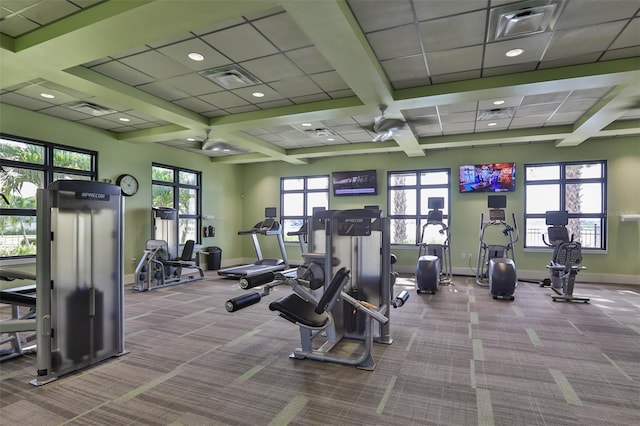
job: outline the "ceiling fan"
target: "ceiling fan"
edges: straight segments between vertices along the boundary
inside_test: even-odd
[[[386,117],[385,114],[387,107],[386,105],[380,105],[380,115],[374,118],[373,126],[362,127],[364,128],[376,134],[376,135],[372,140],[372,142],[383,142],[393,138],[395,134],[409,124],[414,124],[418,123],[423,124],[428,124],[433,121],[425,117],[406,121],[403,119]]]

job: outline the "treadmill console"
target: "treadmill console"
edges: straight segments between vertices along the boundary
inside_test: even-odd
[[[260,230],[264,232],[265,231],[271,230],[272,226],[273,227],[275,220],[274,218],[266,218],[262,223]]]

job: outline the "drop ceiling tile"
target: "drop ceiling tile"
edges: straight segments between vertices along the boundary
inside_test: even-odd
[[[564,58],[568,56],[574,56],[592,52],[603,52],[613,42],[615,38],[621,31],[625,23],[623,20],[617,22],[595,25],[588,27],[555,32],[543,59],[545,61]]]
[[[340,76],[336,71],[329,71],[321,73],[312,75],[309,77],[323,90],[327,92],[349,89],[347,84]]]
[[[256,106],[254,105],[246,105],[242,106],[225,108],[225,110],[231,114],[243,113],[247,112],[256,111],[260,109]]]
[[[15,93],[51,104],[58,105],[78,100],[78,98],[68,95],[59,91],[46,88],[41,85],[28,85],[14,92]],[[56,97],[52,99],[48,99],[39,95],[42,93],[48,93]]]
[[[637,46],[640,44],[640,18],[634,18],[625,28],[608,49],[616,49],[628,47]]]
[[[466,133],[472,133],[474,130],[475,122],[460,122],[456,123],[446,123],[448,124],[443,123],[442,128],[443,126],[443,135],[459,134]]]
[[[485,55],[483,67],[488,68],[503,66],[511,66],[517,64],[533,62],[539,62],[551,34],[545,33],[524,38],[514,39],[487,44],[485,50]],[[508,57],[504,54],[512,48],[520,48],[524,50],[523,54],[516,57]]]
[[[79,123],[99,128],[111,130],[111,129],[115,129],[122,126],[118,124],[101,117],[92,117],[84,120],[80,120]]]
[[[354,97],[355,95],[353,91],[349,89],[344,90],[332,91],[327,94],[333,99],[343,98],[350,97]]]
[[[308,77],[302,77],[297,77],[284,80],[276,81],[270,84],[271,87],[285,97],[292,98],[320,93],[323,91]]]
[[[431,77],[433,84],[438,84],[450,82],[461,81],[467,80],[476,79],[481,77],[481,70],[474,70],[461,72],[444,74],[438,75],[434,75]]]
[[[148,46],[154,49],[160,49],[167,46],[176,44],[193,38],[193,33],[187,32],[171,38],[153,42],[147,43],[147,47]],[[177,61],[180,62],[182,61]]]
[[[135,55],[150,51],[152,50],[146,45],[142,45],[144,46],[139,46],[123,52],[118,52],[120,53],[110,55],[111,58],[116,59],[121,59],[126,57]]]
[[[590,108],[599,100],[596,99],[580,99],[576,100],[568,100],[562,103],[557,110],[558,113],[583,112],[587,111]]]
[[[508,128],[510,123],[511,123],[511,119],[497,119],[499,120],[484,121],[480,121],[476,122],[475,131],[476,133],[487,132],[505,130]],[[495,123],[495,125],[492,124]]]
[[[495,108],[499,108],[516,107],[520,105],[523,99],[522,95],[515,97],[497,97],[493,99],[487,100],[482,100],[478,102],[478,109],[483,110]],[[497,100],[504,101],[504,103],[497,105],[492,102],[497,101]]]
[[[33,4],[33,7],[26,8],[21,11],[20,15],[43,26],[57,20],[81,11],[81,9],[70,2],[64,1],[48,2],[43,1]]]
[[[268,102],[264,102],[256,103],[256,106],[263,110],[268,109],[281,107],[295,105],[290,100],[286,99],[285,99],[273,101]]]
[[[254,136],[266,134],[270,133],[268,131],[268,130],[261,128],[257,128],[253,129],[245,130],[243,132],[249,135]]]
[[[415,108],[402,111],[404,116],[410,119],[419,117],[430,116],[436,116],[438,113],[437,107],[433,106],[427,107]]]
[[[366,142],[371,142],[372,140],[372,136],[367,132],[363,131],[358,133],[353,133],[342,135],[341,135],[347,142],[351,143]]]
[[[196,35],[201,36],[216,32],[225,29],[237,26],[246,23],[246,20],[242,17],[238,17],[226,21],[217,23],[207,27],[196,29],[191,32]]]
[[[115,123],[119,126],[135,126],[143,123],[146,121],[127,113],[118,113],[116,114],[112,114],[102,117],[107,120],[111,121]],[[119,119],[124,118],[129,120],[128,123]]]
[[[538,69],[547,69],[575,65],[597,62],[598,58],[603,54],[599,51],[575,56],[568,56],[565,58],[561,58],[553,60],[545,60],[539,64]]]
[[[619,59],[623,59],[633,57],[640,57],[640,46],[634,46],[634,47],[611,50],[604,53],[600,58],[600,62],[605,61]]]
[[[313,94],[304,96],[290,97],[291,101],[298,105],[307,103],[316,102],[322,101],[330,99],[328,95],[323,93],[316,93],[318,94]]]
[[[110,131],[118,133],[122,133],[131,131],[138,130],[138,128],[137,127],[129,126],[122,126],[124,127],[113,128],[109,129]]]
[[[223,91],[224,89],[211,81],[197,73],[193,73],[167,79],[162,82],[170,85],[181,91],[190,95],[196,96]]]
[[[516,117],[520,117],[530,115],[541,115],[545,114],[549,115],[553,113],[557,110],[560,105],[559,101],[558,103],[533,104],[529,105],[523,105],[519,107],[515,115]]]
[[[155,51],[150,51],[143,53],[127,57],[121,59],[121,62],[139,71],[158,79],[163,79],[189,73],[191,70],[185,66]]]
[[[521,105],[526,106],[524,105],[542,104],[558,102],[558,103],[563,101],[572,93],[569,91],[561,91],[563,92],[541,93],[543,94],[525,96],[523,100]]]
[[[279,52],[271,43],[249,24],[244,24],[238,26],[226,29],[203,36],[201,38],[235,62],[240,62],[255,58],[271,55]]]
[[[484,40],[485,26],[487,11],[478,11],[420,23],[419,26],[422,36],[422,40],[426,51],[429,52],[454,49],[472,45],[482,44]]]
[[[256,77],[263,82],[267,83],[303,75],[303,72],[290,60],[284,54],[278,54],[241,63],[240,65]]]
[[[572,91],[570,95],[568,96],[567,100],[586,99],[599,99],[605,96],[613,87],[601,87],[599,88],[585,89],[581,89]]]
[[[476,115],[476,111],[470,111],[468,112],[452,113],[440,114],[440,118],[443,125],[443,127],[450,124],[471,122],[475,123]]]
[[[356,122],[353,118],[349,117],[336,117],[338,118],[334,118],[323,120],[323,124],[328,127],[338,126],[345,125],[352,125],[356,123]]]
[[[329,62],[323,57],[318,49],[314,46],[304,48],[295,50],[286,53],[286,56],[302,70],[305,74],[314,74],[333,70],[333,68]]]
[[[348,3],[361,28],[365,33],[408,24],[413,22],[413,12],[411,8],[411,3],[407,1],[380,1],[373,3],[369,0],[349,0]]]
[[[347,125],[335,125],[331,127],[331,130],[335,132],[336,134],[341,135],[347,135],[357,133],[362,133],[363,128],[361,125],[355,124],[349,124]],[[369,128],[372,126],[364,126]]]
[[[230,92],[220,92],[201,96],[199,98],[204,101],[214,106],[219,109],[225,109],[248,105],[248,102],[236,95]]]
[[[518,128],[526,128],[541,127],[546,124],[549,117],[548,113],[543,115],[527,115],[520,117],[517,116],[513,118],[509,127],[509,128],[513,129]]]
[[[229,115],[226,111],[217,109],[213,109],[215,110],[208,111],[200,114],[210,118],[211,118]]]
[[[480,9],[486,8],[488,5],[488,0],[457,0],[453,1],[449,0],[430,0],[428,1],[415,1],[414,4],[416,15],[419,21],[429,20],[451,15],[455,15]],[[495,6],[495,1],[492,1],[492,6]]]
[[[425,137],[429,136],[442,135],[442,127],[438,124],[434,124],[430,125],[424,125],[414,126],[415,131],[419,137]]]
[[[244,16],[247,20],[252,21],[260,19],[266,17],[284,12],[283,6],[276,6],[257,11],[253,11],[246,14]]]
[[[619,0],[611,1],[589,0],[569,0],[562,16],[557,25],[556,30],[563,30],[568,28],[589,27],[595,24],[627,18],[632,15],[637,11],[639,6],[637,0]]]
[[[253,21],[253,25],[278,48],[282,51],[285,51],[311,45],[312,43],[306,35],[289,15],[285,13],[281,13],[276,15]]]
[[[421,54],[422,52],[416,28],[411,24],[393,28],[368,34],[367,38],[378,59],[383,60]]]
[[[118,61],[112,61],[98,65],[91,68],[92,70],[124,83],[132,86],[136,86],[147,83],[152,82],[154,79],[150,76],[132,68]]]
[[[77,111],[61,106],[55,106],[46,108],[39,110],[39,112],[58,117],[64,119],[74,121],[78,121],[87,118],[87,115]]]
[[[230,60],[207,44],[200,39],[196,38],[191,39],[174,44],[158,49],[158,52],[191,69],[196,71],[200,71],[225,65],[230,64]],[[188,53],[199,53],[204,56],[204,60],[200,61],[195,61],[188,58]]]
[[[482,65],[483,45],[467,47],[456,49],[439,51],[426,54],[427,62],[431,76],[438,75],[456,73],[464,71],[477,70],[477,75]]]
[[[236,89],[232,90],[231,92],[241,97],[250,103],[262,103],[277,100],[283,99],[283,96],[268,86],[263,84],[264,85],[257,85],[244,88]],[[264,93],[264,96],[259,98],[251,95],[256,92]]]
[[[447,114],[463,112],[473,112],[474,114],[472,120],[475,120],[475,113],[478,108],[478,104],[475,100],[471,102],[462,102],[453,104],[439,105],[438,110],[440,114]]]
[[[189,97],[188,94],[178,89],[173,86],[161,81],[157,81],[151,83],[145,84],[138,86],[138,90],[139,89],[152,94],[160,98],[164,99],[168,101],[172,101]]]
[[[2,27],[0,30],[1,33],[9,36],[13,38],[17,38],[21,35],[39,28],[39,25],[34,22],[27,19],[21,16],[14,16],[13,18],[2,21]]]
[[[554,114],[549,118],[548,123],[549,125],[572,124],[574,123],[582,117],[584,113],[582,112],[571,112],[569,113],[558,113]]]
[[[52,105],[51,103],[45,102],[29,97],[24,96],[14,92],[5,93],[0,96],[0,102],[5,103],[26,109],[36,111],[40,109],[51,107]]]
[[[484,67],[482,71],[482,76],[486,77],[511,74],[523,72],[536,70],[538,63],[537,61],[533,62],[525,63],[520,63],[511,65],[501,66],[488,68]]]
[[[197,98],[187,98],[183,99],[179,99],[172,102],[187,109],[199,113],[212,110],[215,108],[213,106]]]
[[[410,57],[394,59],[380,62],[388,78],[396,88],[407,87],[415,87],[429,84],[427,71],[424,59],[422,55],[418,55]]]
[[[327,138],[322,141],[324,145],[330,146],[331,145],[338,145],[345,144],[347,141],[343,138],[339,136],[334,136],[330,138]]]

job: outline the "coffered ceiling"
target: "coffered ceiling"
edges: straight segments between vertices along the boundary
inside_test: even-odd
[[[589,140],[640,134],[640,0],[454,0],[258,0],[210,0],[153,1],[143,0],[3,0],[0,4],[0,102],[101,129],[123,142],[161,144],[211,157],[211,162],[242,163],[273,161],[302,164],[315,158],[369,153],[402,152],[408,156],[428,156],[430,150],[483,145],[554,142],[559,149]]]

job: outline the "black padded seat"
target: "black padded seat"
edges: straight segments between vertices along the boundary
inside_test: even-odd
[[[315,313],[315,304],[306,301],[293,292],[276,300],[269,304],[270,311],[278,311],[282,317],[294,323],[299,323],[308,327],[319,328],[326,326],[330,318],[326,312],[319,314]]]

